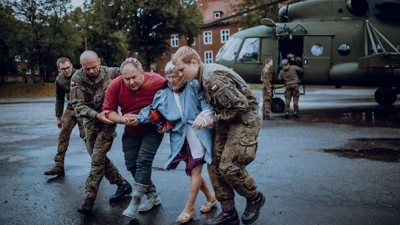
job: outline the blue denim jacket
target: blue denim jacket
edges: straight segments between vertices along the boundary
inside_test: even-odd
[[[152,104],[147,107],[142,109],[138,115],[138,119],[140,123],[150,123],[149,116],[150,109],[157,109],[166,119],[172,123],[173,127],[170,133],[171,153],[167,162],[164,168],[166,168],[178,154],[183,146],[186,134],[186,124],[192,126],[197,116],[204,110],[213,109],[212,106],[207,103],[203,95],[199,90],[199,84],[197,80],[195,80],[188,83],[180,95],[179,100],[181,105],[183,117],[181,115],[174,98],[173,91],[168,87],[158,91],[154,97]],[[212,142],[213,128],[209,127],[201,130],[196,130],[197,135],[206,149],[204,160],[209,164],[211,164],[212,158]]]

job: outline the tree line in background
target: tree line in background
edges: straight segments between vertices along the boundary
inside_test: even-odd
[[[75,68],[80,68],[79,61],[80,54],[86,49],[92,50],[98,53],[103,65],[112,66],[119,66],[122,60],[130,56],[138,58],[143,62],[146,69],[150,69],[150,64],[165,52],[168,47],[167,41],[172,33],[186,36],[188,43],[192,43],[194,39],[200,32],[203,16],[195,0],[137,0],[133,1],[117,0],[85,0],[83,6],[72,9],[71,0],[0,0],[0,71],[1,83],[4,83],[4,77],[19,74],[25,74],[29,71],[37,71],[40,75],[41,82],[49,82],[57,74],[56,59],[64,56],[70,58]],[[242,11],[277,0],[244,0],[232,6],[235,12],[242,14],[231,21],[244,28],[260,25],[260,19],[264,17],[276,18],[278,9],[277,4],[244,15]]]
[[[70,58],[75,67],[79,68],[79,56],[86,49],[96,51],[102,60],[102,64],[110,66],[119,66],[122,60],[131,56],[139,58],[147,69],[168,47],[166,40],[173,34],[179,34],[187,37],[191,42],[198,33],[203,20],[201,12],[193,0],[182,1],[178,0],[138,0],[134,1],[114,0],[86,0],[83,7],[72,9],[71,0],[0,0],[0,69],[1,83],[4,83],[4,77],[24,73],[30,69],[38,71],[41,82],[48,82],[57,73],[56,60],[63,56]]]

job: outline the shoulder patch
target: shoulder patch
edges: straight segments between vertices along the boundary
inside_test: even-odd
[[[76,84],[75,81],[71,81],[71,85],[73,88]]]
[[[216,91],[219,89],[219,86],[215,84],[211,87],[211,90],[215,92]]]

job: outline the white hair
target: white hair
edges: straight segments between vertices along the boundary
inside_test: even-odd
[[[165,69],[165,74],[173,73],[174,72],[178,72],[173,70],[176,70],[174,65],[173,65],[172,61],[170,61],[166,64]]]

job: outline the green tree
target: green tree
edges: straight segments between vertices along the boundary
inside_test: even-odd
[[[14,18],[12,14],[12,9],[7,4],[7,2],[2,0],[0,3],[0,31],[1,29],[0,36],[0,68],[2,68],[0,72],[1,84],[5,82],[4,78],[6,75],[10,75],[10,73],[16,73],[16,67],[13,53],[15,52],[15,49],[13,48],[14,44],[13,38],[15,38],[16,31],[15,28],[15,24],[16,20]]]
[[[85,31],[87,49],[95,51],[102,59],[103,64],[110,66],[118,66],[121,64],[122,60],[131,55],[131,54],[128,50],[125,31],[119,29],[114,18],[117,16],[112,10],[114,4],[119,1],[107,0],[92,0],[90,3],[86,2],[84,8],[84,20],[81,26],[84,27]]]
[[[173,0],[148,0],[126,1],[121,0],[114,1],[110,8],[114,19],[110,21],[120,29],[127,32],[127,40],[129,48],[132,52],[137,52],[144,61],[145,68],[149,69],[151,64],[167,50],[168,46],[166,40],[169,39],[171,34],[177,34],[185,36],[188,40],[188,43],[192,43],[196,35],[198,35],[203,20],[201,12],[194,0],[185,1]]]
[[[63,56],[69,56],[73,51],[76,46],[73,37],[74,29],[75,29],[68,18],[68,11],[71,7],[70,0],[13,0],[12,3],[13,8],[16,18],[26,24],[26,28],[24,31],[25,44],[28,61],[31,68],[38,68],[41,78],[43,82],[49,81],[49,77],[57,72],[55,63],[58,57]]]

